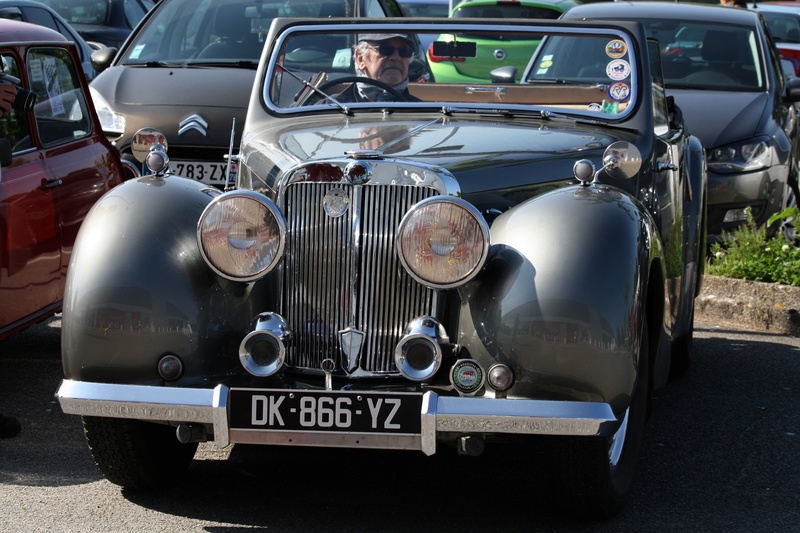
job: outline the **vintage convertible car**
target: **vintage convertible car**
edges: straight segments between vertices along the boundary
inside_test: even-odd
[[[687,369],[692,337],[693,312],[704,260],[705,174],[702,143],[684,131],[681,113],[663,93],[658,54],[652,55],[639,23],[440,19],[318,20],[277,19],[272,24],[251,97],[240,150],[237,188],[224,192],[172,174],[158,131],[141,131],[133,143],[153,174],[126,182],[101,199],[83,224],[70,267],[63,321],[64,380],[56,394],[64,412],[82,416],[89,447],[101,471],[110,481],[131,489],[160,485],[189,467],[198,442],[418,450],[429,455],[445,447],[476,456],[487,446],[524,443],[553,456],[552,493],[586,516],[611,516],[621,508],[631,487],[652,391]],[[409,34],[488,35],[511,39],[544,38],[531,59],[543,70],[580,50],[599,48],[608,58],[602,83],[585,84],[568,80],[507,84],[513,73],[495,71],[496,84],[410,83],[410,98],[375,80],[353,76],[352,46],[365,34],[392,35]],[[353,82],[367,92],[376,85],[381,101],[343,102],[340,94]],[[450,44],[450,54],[470,55],[475,47]]]

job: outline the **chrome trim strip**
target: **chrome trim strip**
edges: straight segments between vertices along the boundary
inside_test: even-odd
[[[278,432],[247,430],[230,430],[228,422],[227,404],[229,389],[219,384],[213,389],[203,389],[93,383],[64,380],[55,394],[65,414],[179,422],[192,422],[213,424],[215,445],[224,447],[231,443],[248,443],[419,450],[430,456],[436,451],[437,438],[440,433],[468,434],[497,433],[539,435],[586,436],[612,435],[619,423],[608,404],[594,402],[552,401],[440,396],[430,390],[422,396],[421,435],[401,435],[311,432]]]

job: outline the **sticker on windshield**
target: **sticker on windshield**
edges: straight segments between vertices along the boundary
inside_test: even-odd
[[[629,99],[631,88],[630,90],[630,85],[624,82],[615,82],[609,86],[607,93],[610,98],[615,101],[621,101]]]
[[[606,44],[606,54],[610,57],[616,59],[622,58],[627,52],[627,47],[624,41],[620,40],[613,40]]]
[[[549,68],[553,66],[553,57],[552,53],[547,55],[543,56],[537,70],[537,74],[546,74]]]
[[[51,110],[53,116],[65,115],[65,108],[61,92],[55,57],[46,57],[42,63],[45,79],[45,85]]]
[[[613,80],[623,80],[628,77],[629,77],[631,70],[630,64],[626,61],[621,59],[616,59],[611,61],[610,61],[606,67],[606,72],[608,77]]]

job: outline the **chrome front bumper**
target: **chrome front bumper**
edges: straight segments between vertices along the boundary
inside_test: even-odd
[[[283,432],[230,430],[228,408],[229,388],[219,384],[213,389],[198,389],[94,383],[63,380],[56,395],[64,414],[213,425],[214,443],[221,448],[233,443],[377,448],[386,449],[419,450],[430,456],[436,452],[437,436],[442,433],[465,435],[474,434],[509,434],[582,436],[611,435],[619,425],[610,406],[604,403],[507,399],[441,396],[429,391],[423,395],[421,418],[421,435],[377,435],[343,432]]]

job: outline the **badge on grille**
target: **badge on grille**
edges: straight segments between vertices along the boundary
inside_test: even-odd
[[[361,331],[350,328],[348,328],[339,332],[342,350],[345,355],[347,360],[346,365],[348,371],[351,372],[358,366],[358,360],[365,334]]]
[[[346,192],[339,188],[331,188],[325,195],[322,202],[325,213],[329,216],[335,218],[344,215],[348,208],[349,204],[349,198]]]

